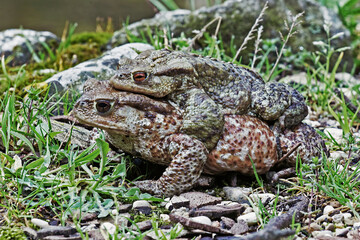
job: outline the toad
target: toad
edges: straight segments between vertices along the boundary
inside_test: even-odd
[[[174,103],[180,108],[184,110],[183,115],[182,132],[199,139],[206,145],[209,150],[215,146],[221,133],[224,123],[224,114],[250,115],[269,122],[277,122],[280,129],[291,128],[299,124],[309,113],[303,97],[299,92],[285,84],[275,82],[267,83],[256,73],[249,69],[215,59],[184,52],[164,49],[144,51],[134,59],[125,58],[120,62],[118,71],[110,80],[111,84],[115,89],[137,93],[153,97],[166,99]]]
[[[279,148],[284,154],[300,141],[300,147],[286,159],[294,165],[298,153],[304,161],[308,161],[313,156],[320,156],[320,148],[323,143],[321,137],[310,126],[300,123],[293,129],[280,133],[278,139],[266,123],[255,117],[247,115],[224,114],[224,126],[219,131],[218,141],[212,149],[208,149],[202,140],[188,134],[183,130],[184,118],[183,110],[172,106],[169,102],[151,98],[145,95],[115,90],[107,81],[98,81],[92,78],[85,83],[83,95],[77,102],[73,111],[74,116],[83,124],[100,128],[104,130],[108,141],[114,146],[134,156],[138,156],[146,160],[159,164],[168,166],[159,180],[149,180],[134,182],[140,189],[161,196],[171,196],[189,190],[202,172],[210,174],[221,174],[225,172],[238,172],[249,175],[253,174],[252,161],[258,174],[266,173],[272,166],[278,163],[280,158]]]

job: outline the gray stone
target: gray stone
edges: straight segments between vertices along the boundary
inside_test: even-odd
[[[234,234],[235,235],[240,235],[249,231],[249,229],[248,224],[244,221],[240,221],[236,223],[231,227],[230,232]]]
[[[54,226],[50,226],[37,231],[37,237],[40,239],[50,236],[59,235],[71,235],[77,233],[76,229],[72,227]]]
[[[178,10],[170,12],[161,12],[151,19],[145,19],[135,23],[131,24],[115,33],[109,45],[114,46],[118,46],[128,42],[127,33],[129,31],[134,35],[140,37],[141,32],[147,32],[148,29],[155,30],[168,29],[173,37],[179,37],[183,32],[186,37],[190,38],[194,37],[194,30],[200,30],[213,19],[216,17],[222,17],[220,29],[221,37],[228,54],[230,53],[230,41],[233,39],[235,45],[239,48],[259,14],[266,1],[267,0],[228,0],[222,4],[209,7],[204,7],[192,12],[187,10]],[[297,26],[298,34],[289,41],[289,45],[296,53],[300,48],[305,48],[310,51],[318,50],[320,49],[312,44],[316,41],[327,39],[327,36],[323,26],[327,22],[333,23],[330,27],[330,34],[333,35],[340,32],[346,33],[339,38],[332,41],[332,47],[337,48],[350,45],[350,33],[343,25],[336,13],[317,3],[311,0],[280,0],[278,1],[269,1],[269,7],[265,13],[263,21],[261,23],[264,27],[264,31],[262,35],[262,39],[270,39],[279,38],[279,31],[285,32],[284,20],[291,24],[293,15],[305,11],[301,24]],[[243,56],[253,52],[253,42],[247,45],[247,49],[243,52]],[[345,52],[344,60],[352,62],[352,58],[350,52]],[[215,32],[216,24],[213,24],[206,30],[212,34]],[[197,43],[201,46],[206,46],[202,38]],[[336,61],[336,56],[332,59]]]
[[[213,205],[221,202],[222,199],[219,197],[215,197],[205,193],[199,192],[188,192],[180,195],[180,196],[185,197],[185,198],[190,200],[190,208],[197,208],[208,205]]]
[[[204,224],[211,225],[212,222],[211,222],[210,218],[209,218],[205,216],[196,216],[198,217],[194,217],[190,218],[192,221]]]
[[[232,229],[231,228],[235,223],[236,222],[232,219],[227,217],[222,216],[221,219],[221,224],[222,228],[228,229]]]
[[[248,213],[244,215],[242,215],[237,218],[237,222],[244,221],[250,226],[252,225],[256,225],[258,221],[257,218],[257,217],[255,212],[250,212],[252,213]]]
[[[337,224],[342,223],[343,223],[344,215],[341,213],[337,214],[336,214],[332,216],[333,222]]]
[[[106,231],[108,234],[113,235],[114,235],[114,234],[116,230],[116,226],[113,224],[109,222],[105,222],[101,224],[100,228]]]
[[[232,201],[238,202],[240,203],[246,201],[247,201],[247,196],[252,192],[252,188],[234,187],[224,187],[223,189],[226,195],[226,198]]]
[[[319,237],[332,237],[333,235],[334,234],[330,231],[328,230],[324,230],[322,231],[316,231],[312,232],[312,236],[316,238]]]
[[[323,215],[329,215],[329,213],[331,213],[334,209],[334,207],[333,207],[329,205],[327,207],[326,205],[323,211]]]
[[[345,237],[348,233],[350,230],[349,228],[344,228],[340,229],[342,228],[337,228],[335,231],[335,236],[340,237]]]
[[[74,67],[61,72],[54,75],[45,81],[51,86],[55,86],[60,91],[71,88],[82,93],[83,83],[90,78],[95,78],[101,80],[110,79],[114,74],[117,68],[120,59],[125,57],[130,58],[135,58],[138,54],[138,53],[149,49],[153,49],[153,47],[147,44],[139,43],[131,43],[113,49],[104,53],[101,57],[83,62],[79,64]]]
[[[170,201],[173,207],[176,208],[184,207],[189,208],[190,204],[190,200],[182,196],[173,196]]]
[[[46,31],[37,31],[26,29],[10,29],[0,32],[0,56],[3,55],[6,57],[11,56],[15,57],[8,63],[11,65],[21,65],[27,63],[29,63],[32,58],[32,54],[26,44],[27,41],[30,44],[32,49],[37,53],[41,52],[43,53],[47,53],[47,51],[40,42],[46,43],[50,48],[58,47],[57,46],[60,40],[56,35],[50,32]]]
[[[148,230],[152,228],[152,224],[150,220],[145,220],[147,221],[144,221],[136,223],[137,227],[135,226],[131,227],[135,230],[135,229],[139,229],[140,231],[144,231]]]

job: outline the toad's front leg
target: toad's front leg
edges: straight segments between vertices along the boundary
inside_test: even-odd
[[[191,189],[196,180],[200,177],[201,174],[208,155],[208,151],[202,142],[187,135],[183,134],[174,134],[165,138],[162,143],[155,143],[153,150],[159,154],[172,159],[170,164],[166,169],[162,176],[157,180],[148,180],[135,182],[135,185],[140,188],[140,190],[159,196],[170,196],[178,194],[187,190]]]

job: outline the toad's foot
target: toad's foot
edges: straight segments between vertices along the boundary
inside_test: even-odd
[[[171,196],[183,192],[192,188],[195,182],[200,176],[207,158],[208,152],[203,143],[196,139],[184,134],[174,134],[164,139],[164,144],[159,151],[167,150],[172,160],[170,164],[166,169],[162,176],[157,180],[150,180],[133,182],[141,191],[145,191],[158,196]]]

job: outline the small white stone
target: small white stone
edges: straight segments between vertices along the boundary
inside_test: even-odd
[[[347,154],[345,152],[341,151],[335,151],[330,153],[330,158],[334,160],[347,158]]]
[[[347,228],[336,228],[335,231],[335,236],[346,236],[346,235],[349,231],[351,229]]]
[[[232,200],[230,201],[240,202],[247,199],[247,196],[251,193],[252,189],[252,188],[234,187],[224,187],[223,189],[226,195],[227,199]]]
[[[273,194],[267,193],[253,193],[255,194],[250,194],[249,196],[253,201],[257,203],[260,200],[263,204],[267,201],[271,201],[275,199],[277,197]]]
[[[343,223],[343,221],[344,217],[342,213],[338,213],[340,214],[336,214],[332,216],[333,220],[333,222],[338,224],[339,223]]]
[[[251,207],[246,207],[243,213],[243,215],[253,212],[254,212],[254,209]]]
[[[101,224],[101,229],[105,230],[106,231],[111,235],[115,235],[114,234],[116,230],[116,226],[113,224],[109,222],[105,222]]]
[[[340,144],[341,143],[344,141],[343,136],[343,130],[338,128],[328,127],[324,129],[324,133],[328,136],[329,136],[330,139],[334,138],[336,142]],[[331,134],[332,138],[330,136]]]
[[[144,200],[138,200],[134,202],[132,207],[133,209],[147,207],[151,208],[151,206],[148,201]]]
[[[210,225],[212,225],[212,221],[210,220],[211,219],[205,216],[198,216],[196,217],[192,217],[191,220],[192,220],[199,223]]]
[[[314,222],[310,224],[310,229],[312,229],[314,231],[320,231],[321,230],[321,226]]]
[[[329,205],[325,207],[323,211],[323,215],[327,215],[334,210],[334,207],[333,207]]]
[[[355,229],[359,229],[360,227],[360,222],[354,222],[353,226]]]
[[[49,225],[46,221],[36,218],[32,218],[34,219],[31,219],[31,222],[35,225],[41,228],[45,228],[50,226]]]
[[[325,230],[321,231],[316,231],[312,232],[312,236],[316,238],[319,237],[323,237],[327,236],[328,237],[332,237],[333,235],[334,234],[330,231],[328,230]]]
[[[343,214],[344,218],[344,223],[347,225],[353,226],[351,225],[353,225],[355,220],[354,219],[350,213],[345,213]]]
[[[258,220],[257,219],[256,213],[255,212],[252,212],[248,213],[244,215],[242,215],[237,218],[237,222],[241,221],[241,220],[245,221],[248,225],[253,225],[257,224]]]
[[[160,219],[164,222],[170,222],[170,218],[168,214],[160,214]]]

